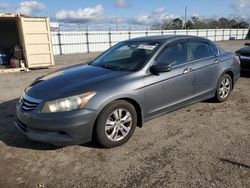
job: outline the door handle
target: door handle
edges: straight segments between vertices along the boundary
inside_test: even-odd
[[[215,59],[214,63],[216,64],[220,62],[220,59]]]
[[[185,74],[191,72],[193,69],[190,67],[186,68],[183,70],[184,75]]]

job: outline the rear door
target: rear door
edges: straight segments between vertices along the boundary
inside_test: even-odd
[[[24,50],[24,54],[26,61],[27,66],[30,68],[42,67],[46,67],[53,66],[54,64],[54,59],[52,51],[51,38],[50,31],[50,27],[48,18],[39,18],[21,17],[21,26],[20,28],[22,32],[23,46]]]
[[[197,96],[202,95],[206,95],[213,91],[214,91],[215,88],[217,84],[218,78],[219,64],[218,66],[219,61],[220,61],[217,47],[213,44],[209,42],[205,41],[197,40],[193,40],[188,42],[188,44],[191,56],[191,60],[193,64],[194,82],[194,95]]]

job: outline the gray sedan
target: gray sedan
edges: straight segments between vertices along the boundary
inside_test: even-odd
[[[117,44],[89,63],[63,69],[37,79],[27,88],[17,104],[17,110],[16,127],[29,138],[33,140],[50,143],[57,145],[64,145],[81,144],[96,139],[103,147],[114,147],[122,144],[129,140],[137,126],[142,128],[143,122],[151,118],[193,103],[213,98],[219,102],[223,102],[227,100],[240,74],[239,58],[232,53],[226,52],[212,42],[203,38],[191,36],[152,36],[127,40]]]

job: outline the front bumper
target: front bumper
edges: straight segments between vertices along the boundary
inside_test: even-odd
[[[243,61],[241,61],[241,70],[250,70],[250,60],[249,62]]]
[[[92,133],[95,121],[96,115],[97,117],[96,111],[86,109],[69,112],[54,113],[46,114],[35,112],[27,112],[23,111],[19,106],[16,113],[17,117],[16,118],[15,124],[19,131],[20,131],[30,139],[36,141],[48,143],[60,146],[73,145],[85,143],[91,141],[92,137]]]
[[[240,56],[241,64],[241,70],[250,70],[250,56]]]

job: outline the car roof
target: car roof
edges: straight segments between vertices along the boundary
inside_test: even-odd
[[[126,41],[150,41],[154,42],[152,41],[159,42],[166,42],[170,40],[188,39],[199,39],[205,41],[203,40],[209,41],[208,39],[201,37],[189,35],[157,35],[153,36],[148,36],[136,38],[130,39]]]

